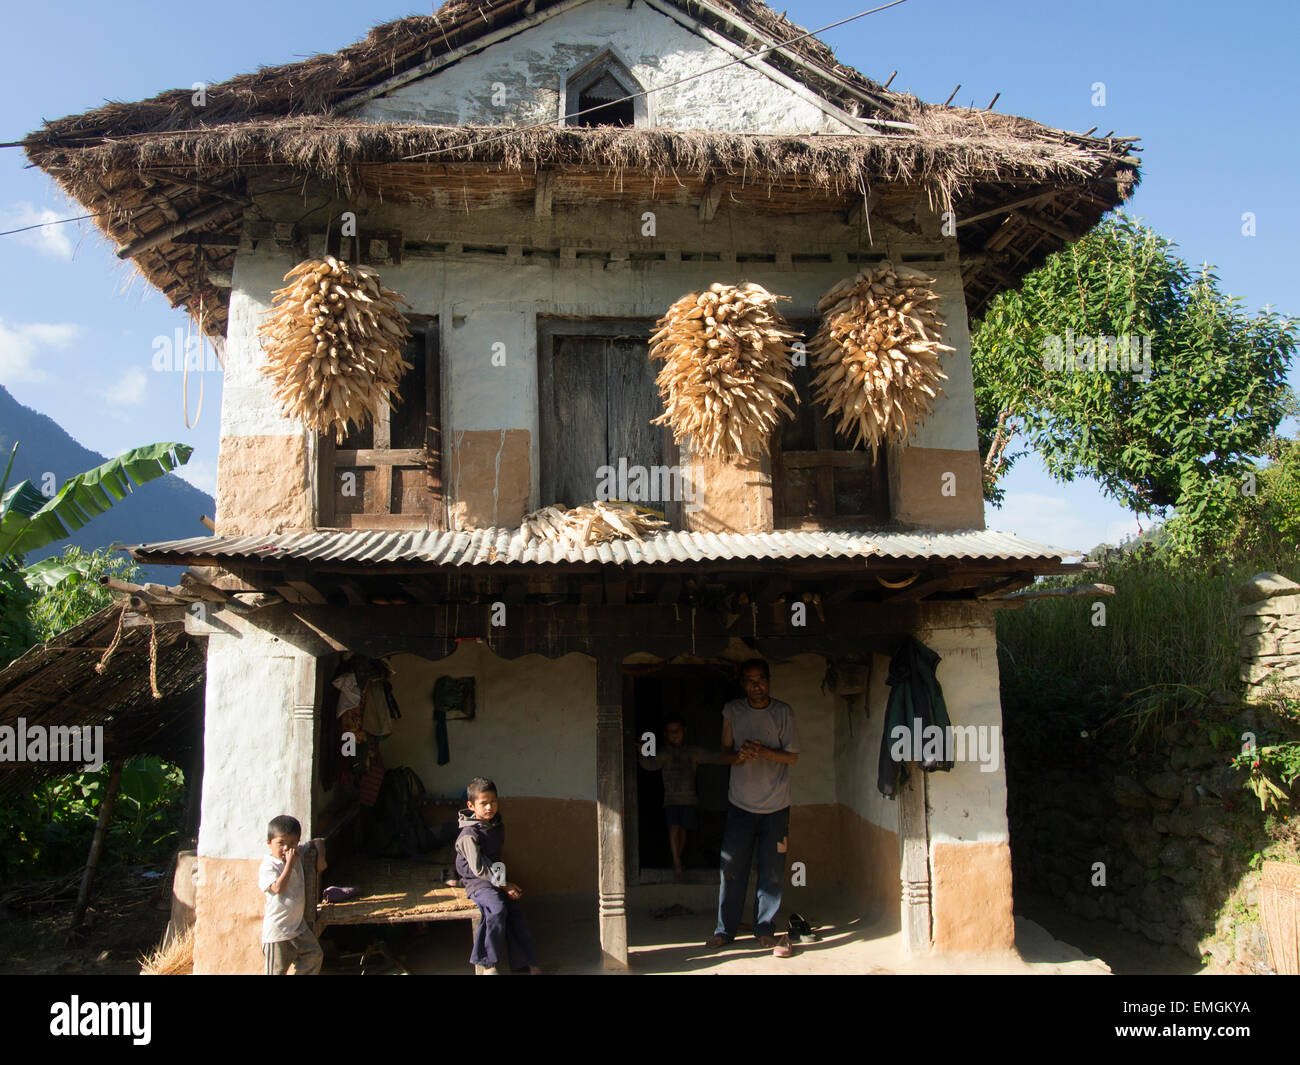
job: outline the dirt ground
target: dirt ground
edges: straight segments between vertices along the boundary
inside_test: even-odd
[[[825,913],[821,942],[802,946],[793,959],[775,959],[743,935],[731,949],[713,953],[701,948],[712,926],[713,891],[696,889],[679,915],[662,916],[669,886],[629,890],[629,936],[634,970],[643,973],[832,973],[971,972],[1185,974],[1210,971],[1174,948],[1157,945],[1107,922],[1083,920],[1063,910],[1051,897],[1028,895],[1016,898],[1018,955],[940,959],[911,959],[902,952],[896,927],[866,923],[850,915]],[[76,943],[68,933],[80,877],[73,876],[0,889],[0,974],[138,974],[141,957],[161,941],[171,906],[158,869],[131,867],[102,870],[88,915],[88,933]],[[440,925],[331,930],[327,973],[396,972],[465,974],[469,943],[468,922]],[[575,952],[575,943],[596,943],[595,914],[584,900],[536,900],[531,918],[544,971],[558,973],[598,972],[600,962],[594,950]],[[371,949],[382,940],[397,961],[394,965]]]
[[[139,974],[141,957],[160,942],[170,915],[170,890],[163,885],[162,869],[146,867],[123,867],[101,869],[87,915],[87,933],[77,942],[70,935],[70,926],[80,881],[80,873],[54,880],[25,882],[0,888],[0,974]]]

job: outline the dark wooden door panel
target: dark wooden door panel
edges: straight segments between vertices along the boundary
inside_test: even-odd
[[[599,337],[559,337],[556,343],[551,365],[551,399],[547,410],[543,412],[542,505],[558,503],[574,507],[590,501],[595,493],[598,468],[607,463],[608,418],[607,409],[607,339]]]

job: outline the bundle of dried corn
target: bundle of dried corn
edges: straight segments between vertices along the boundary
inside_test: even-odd
[[[667,523],[654,517],[652,512],[629,503],[609,503],[597,501],[590,504],[568,509],[561,506],[549,506],[524,516],[521,529],[525,545],[536,539],[582,547],[622,539],[632,539],[642,543],[643,534],[653,534],[667,527]]]
[[[797,402],[788,345],[795,335],[775,308],[778,297],[753,282],[737,287],[714,283],[705,293],[690,293],[674,303],[659,321],[651,343],[650,358],[665,363],[656,378],[666,411],[651,424],[669,424],[679,445],[688,434],[696,452],[717,457],[757,457],[767,452],[770,433],[778,422],[778,412],[794,416],[782,398],[785,392]]]
[[[410,334],[398,305],[406,300],[383,286],[374,270],[341,262],[330,255],[325,261],[305,260],[284,276],[293,283],[274,293],[275,304],[259,334],[266,339],[268,361],[263,371],[274,383],[281,408],[287,417],[299,419],[314,432],[334,431],[336,441],[342,442],[350,422],[360,428],[381,410],[393,406],[391,397],[403,372],[411,367],[402,357],[404,345]]]
[[[948,378],[939,368],[940,353],[955,350],[939,342],[945,322],[933,306],[940,300],[930,287],[935,279],[896,273],[888,262],[841,282],[824,295],[816,307],[823,320],[810,345],[815,371],[816,401],[824,406],[828,416],[840,415],[837,430],[846,439],[855,434],[854,446],[866,442],[874,453],[882,442],[904,441],[932,411],[932,402],[942,391],[939,382]]]

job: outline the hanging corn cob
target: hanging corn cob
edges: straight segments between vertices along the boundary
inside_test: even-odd
[[[837,431],[856,446],[865,443],[875,452],[881,443],[904,441],[932,411],[932,402],[942,391],[939,382],[948,379],[939,367],[940,353],[955,350],[939,342],[944,323],[935,309],[940,297],[929,287],[935,279],[897,274],[887,262],[839,283],[824,295],[816,307],[823,320],[808,349],[813,357],[815,399],[830,416],[839,415]]]
[[[770,433],[779,421],[778,412],[793,416],[783,399],[783,392],[797,402],[788,347],[794,335],[774,306],[780,297],[751,282],[738,287],[714,283],[705,293],[691,293],[677,300],[659,322],[651,343],[650,358],[664,363],[656,378],[666,411],[651,424],[669,424],[679,445],[688,434],[697,453],[718,457],[757,457],[767,452]]]
[[[653,534],[668,524],[654,517],[652,512],[629,503],[597,502],[569,509],[558,505],[546,507],[524,516],[521,529],[525,545],[535,539],[581,547],[622,539],[633,539],[641,543],[643,534]]]
[[[398,305],[406,302],[400,295],[382,286],[376,271],[348,264],[328,256],[325,261],[306,260],[284,275],[293,283],[274,293],[276,302],[258,333],[266,340],[267,363],[263,370],[276,386],[276,395],[285,416],[301,420],[311,430],[322,433],[332,430],[341,444],[351,423],[360,428],[385,408],[392,409],[392,396],[404,371],[412,368],[401,356],[410,334]]]

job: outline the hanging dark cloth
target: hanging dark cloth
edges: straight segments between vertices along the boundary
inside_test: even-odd
[[[950,721],[936,671],[940,657],[932,650],[909,635],[891,660],[887,682],[891,689],[884,722],[878,768],[878,789],[883,796],[893,799],[906,777],[905,761],[915,761],[924,771],[951,770],[953,762],[944,761],[949,748]],[[939,758],[934,757],[934,743],[925,743],[936,734],[925,731],[934,726],[940,730]],[[901,738],[900,758],[895,761],[894,752]],[[907,729],[905,738],[895,733],[898,728]]]

